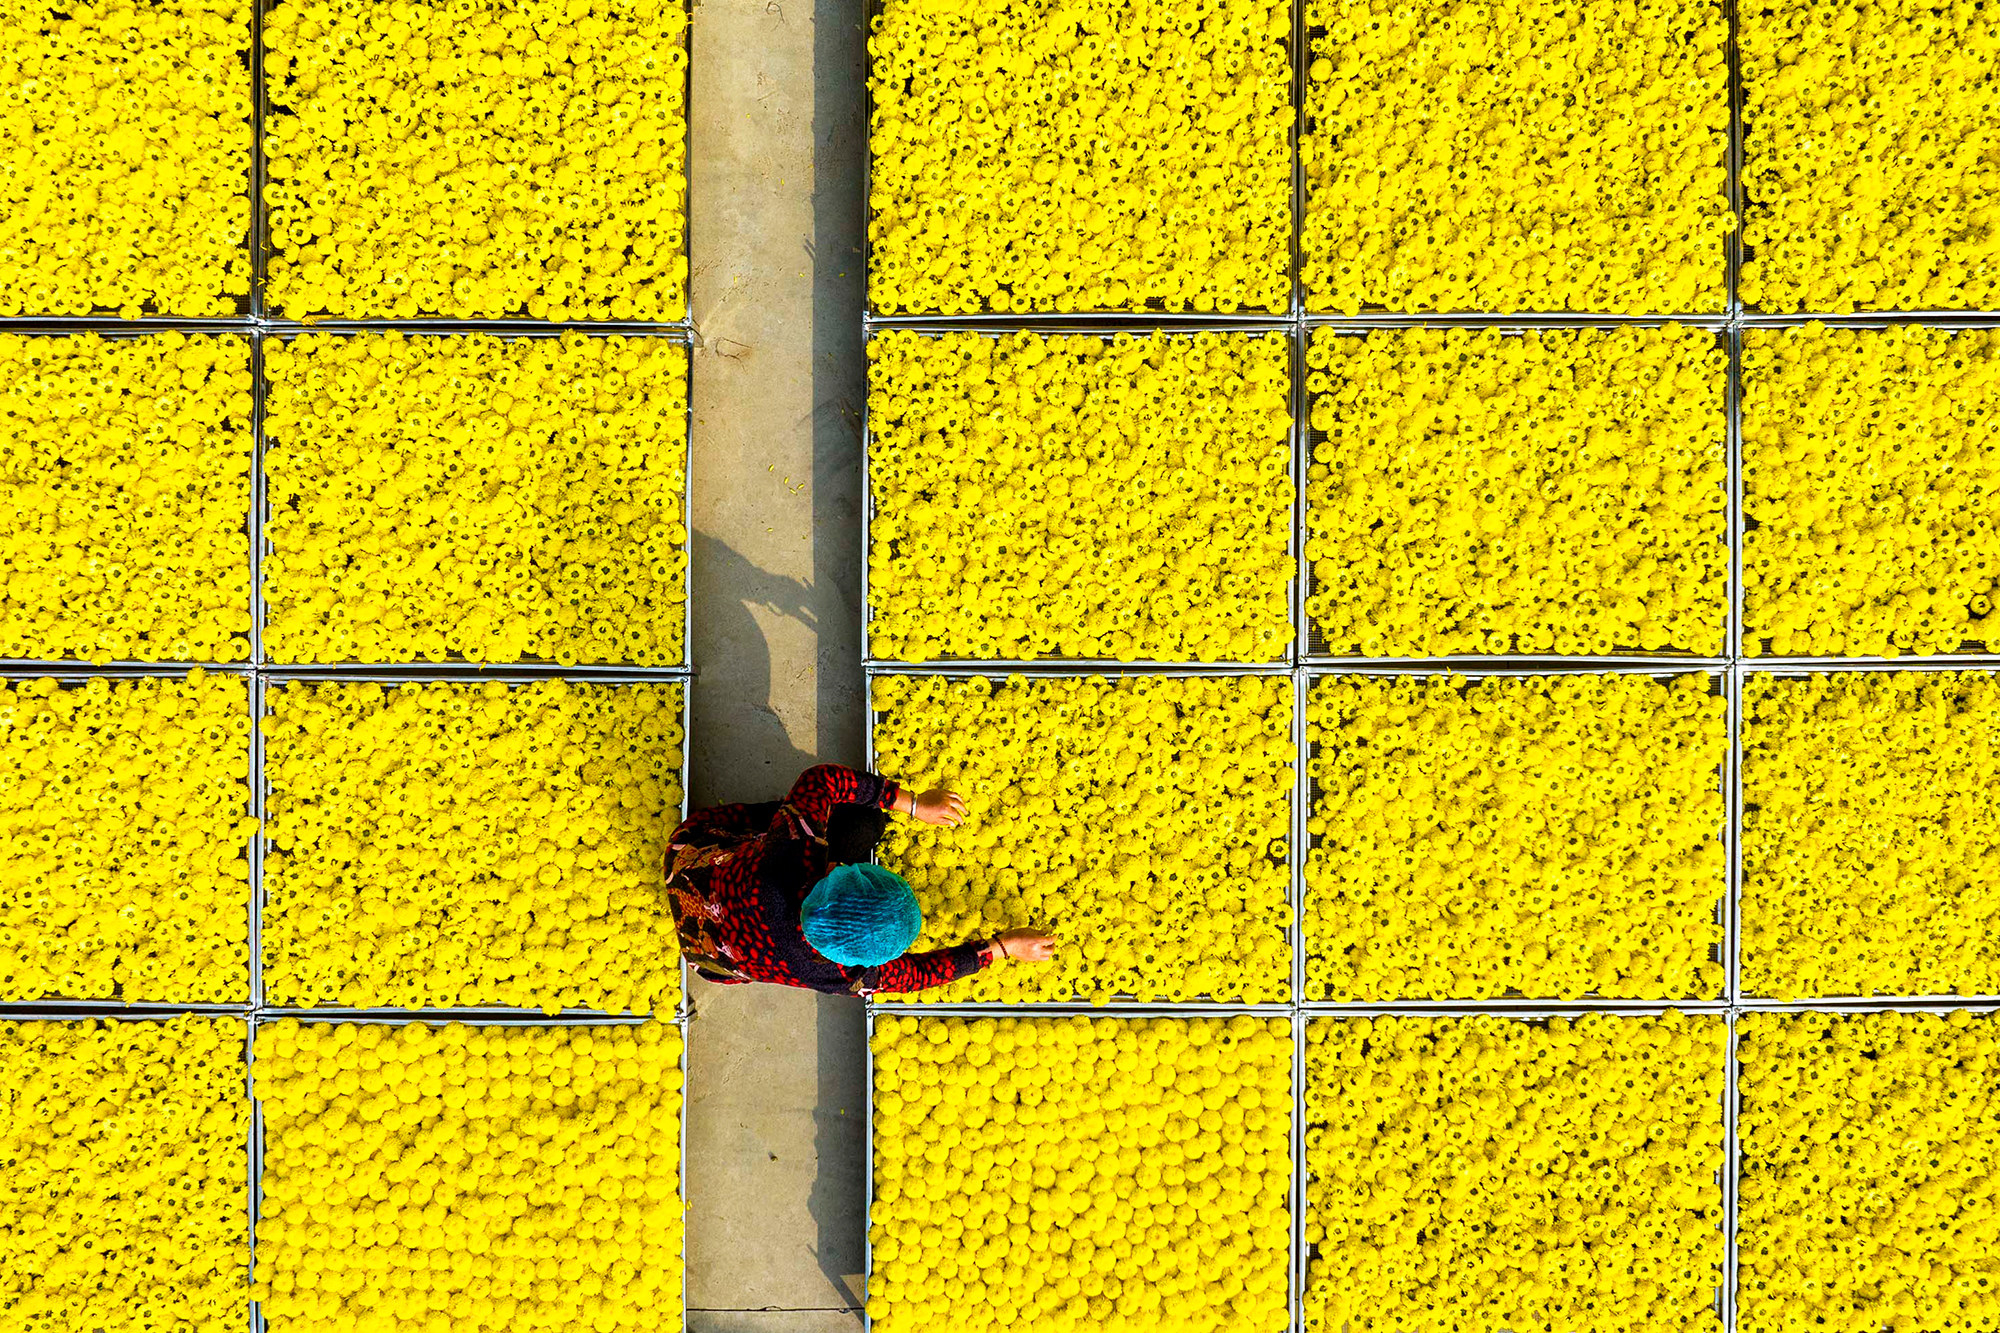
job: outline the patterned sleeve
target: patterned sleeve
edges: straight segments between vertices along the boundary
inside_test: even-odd
[[[834,807],[845,804],[858,804],[889,810],[901,792],[897,783],[874,774],[838,765],[824,764],[806,770],[792,787],[786,803],[819,831],[823,831]]]
[[[863,978],[867,988],[879,993],[908,994],[945,984],[982,970],[987,964],[983,940],[917,954],[908,954],[870,971],[876,975]]]
[[[987,965],[982,942],[974,942],[902,957],[875,968],[844,967],[816,953],[801,935],[795,941],[787,939],[777,945],[787,983],[830,994],[866,995],[876,993],[906,994],[945,984],[978,971]]]

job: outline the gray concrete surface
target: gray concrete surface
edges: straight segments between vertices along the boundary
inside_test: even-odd
[[[691,305],[695,321],[693,476],[694,704],[692,798],[698,803],[777,798],[800,769],[821,759],[859,763],[863,754],[863,694],[859,660],[859,426],[863,395],[860,247],[863,43],[861,0],[699,0],[694,21],[691,198]],[[690,1039],[688,1295],[695,1333],[835,1333],[858,1326],[863,1220],[862,1030],[859,1003],[773,987],[696,986]]]

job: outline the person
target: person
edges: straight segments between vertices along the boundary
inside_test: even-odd
[[[1052,957],[1055,939],[1036,928],[1007,929],[990,938],[917,953],[906,952],[924,927],[911,886],[870,859],[892,812],[936,826],[957,827],[965,820],[966,804],[959,795],[941,788],[916,794],[881,776],[837,765],[818,765],[801,775],[782,802],[728,805],[695,812],[677,826],[669,842],[666,884],[684,956],[702,978],[724,984],[767,982],[842,994],[907,994],[945,984],[1005,960],[1042,961]]]

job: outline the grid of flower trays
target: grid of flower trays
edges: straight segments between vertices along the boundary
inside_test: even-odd
[[[677,948],[654,908],[662,842],[684,808],[689,714],[687,164],[691,5],[633,0],[433,0],[379,7],[315,0],[117,1],[0,30],[15,80],[41,80],[48,117],[9,149],[0,288],[0,396],[6,416],[0,675],[6,877],[0,888],[0,1046],[11,1183],[0,1206],[0,1303],[25,1327],[151,1326],[280,1333],[342,1321],[654,1328],[683,1321],[684,1000]]]
[[[880,858],[913,880],[936,945],[1026,920],[1055,923],[1065,961],[871,1003],[870,1325],[901,1333],[941,1318],[938,1288],[1072,1328],[1572,1330],[1987,1327],[2000,1002],[1994,847],[2000,839],[2000,433],[2000,258],[1991,229],[1967,224],[1994,140],[1991,10],[1672,2],[1563,11],[1300,0],[1289,6],[871,2],[864,632],[873,764],[910,784],[956,783],[974,802],[959,834],[894,828]],[[1241,1219],[1260,1198],[1204,1128],[1161,1131],[1145,1073],[1213,1094],[1192,1025],[1286,1019],[1293,1057],[1285,1185],[1289,1311],[1156,1255],[1087,1180],[1144,1203],[1168,1188],[1167,1244],[1209,1254],[1171,1204],[1212,1199]],[[1240,837],[1273,739],[1292,770],[1282,917]],[[1910,120],[1875,136],[1835,128],[1893,100]],[[1201,694],[1278,687],[1277,712]],[[1256,582],[1282,549],[1283,592]]]

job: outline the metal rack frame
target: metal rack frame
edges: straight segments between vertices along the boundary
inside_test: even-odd
[[[662,337],[679,342],[688,357],[689,393],[683,421],[683,522],[692,528],[693,320],[684,283],[682,317],[666,321],[413,318],[298,320],[273,315],[267,307],[268,211],[262,197],[267,174],[266,127],[272,104],[263,66],[265,14],[278,0],[260,0],[250,7],[243,57],[249,72],[247,215],[242,248],[250,263],[250,290],[231,314],[193,317],[146,314],[131,320],[101,310],[85,316],[0,317],[0,332],[52,336],[90,333],[121,340],[168,332],[237,336],[247,341],[252,375],[248,498],[243,524],[249,547],[249,646],[247,660],[229,663],[122,660],[101,664],[79,659],[0,659],[0,679],[181,677],[194,667],[247,681],[250,712],[247,812],[262,823],[267,810],[263,720],[269,685],[290,680],[360,681],[493,680],[521,683],[558,678],[605,684],[674,683],[681,688],[681,726],[687,734],[693,706],[691,541],[682,545],[691,558],[684,579],[681,663],[653,668],[611,664],[564,667],[553,662],[276,665],[264,649],[265,602],[262,581],[267,513],[264,344],[308,333],[484,334],[509,339],[562,335]],[[645,1016],[569,1011],[553,1016],[538,1011],[500,1008],[395,1010],[291,1009],[266,1005],[262,965],[265,835],[250,840],[248,997],[225,1005],[55,999],[0,1005],[0,1021],[104,1019],[129,1021],[163,1019],[185,1013],[245,1020],[245,1087],[251,1106],[245,1308],[251,1333],[262,1333],[262,1313],[248,1298],[264,1143],[261,1110],[254,1097],[254,1037],[258,1024],[289,1016],[305,1021],[428,1022],[547,1027],[639,1023]],[[680,259],[691,255],[693,2],[681,0],[687,20],[682,86],[683,218]],[[681,1197],[686,1198],[687,978],[683,969],[681,996],[674,1011],[656,1016],[677,1026],[682,1036]],[[685,811],[690,773],[691,735],[683,734],[680,779]],[[685,1323],[685,1243],[683,1239],[682,1317]]]
[[[680,1200],[687,1198],[687,1107],[691,1095],[687,1013],[681,1012],[669,1017],[575,1013],[552,1017],[538,1013],[524,1015],[437,1010],[330,1011],[254,1011],[241,1006],[225,1011],[188,1006],[137,1007],[123,1011],[80,1012],[68,1007],[25,1005],[0,1008],[0,1022],[162,1022],[180,1016],[235,1019],[244,1023],[243,1074],[247,1119],[246,1244],[244,1254],[244,1294],[248,1333],[264,1333],[267,1327],[260,1303],[248,1297],[255,1271],[256,1232],[262,1201],[262,1180],[266,1149],[263,1107],[256,1093],[255,1045],[258,1028],[288,1017],[305,1023],[399,1025],[417,1022],[525,1030],[541,1028],[637,1027],[654,1020],[675,1028],[680,1037],[680,1095],[678,1172]],[[683,1227],[680,1252],[682,1324],[686,1308],[686,1233]]]
[[[673,1025],[681,1036],[680,1200],[686,1200],[689,979],[683,966],[675,1009],[651,1015],[569,1009],[553,1015],[537,1010],[502,1007],[347,1008],[267,1006],[263,983],[262,926],[266,905],[263,863],[268,837],[262,826],[269,787],[263,767],[267,685],[297,681],[395,684],[447,680],[470,683],[500,680],[513,686],[560,678],[605,685],[673,684],[681,688],[682,762],[679,775],[685,812],[691,763],[692,671],[682,668],[671,674],[605,671],[559,675],[546,671],[462,667],[387,673],[360,668],[255,668],[239,663],[232,669],[203,668],[247,681],[250,722],[246,807],[261,826],[248,845],[249,1000],[211,1004],[54,999],[0,1004],[0,1022],[101,1020],[160,1021],[179,1015],[241,1019],[246,1023],[245,1076],[250,1112],[248,1222],[244,1296],[250,1333],[266,1333],[261,1307],[249,1298],[249,1278],[254,1275],[255,1241],[264,1149],[262,1106],[255,1098],[254,1042],[258,1025],[289,1017],[304,1023],[461,1023],[471,1026],[554,1027],[638,1025],[652,1019]],[[186,675],[149,666],[105,670],[74,663],[57,672],[10,664],[0,667],[0,680],[31,680],[53,676],[74,686],[99,676],[115,680]],[[686,1320],[686,1243],[683,1229],[681,1317]]]
[[[1293,1000],[1289,1006],[1222,1004],[869,1003],[870,1037],[876,1016],[1113,1017],[1277,1016],[1289,1009],[1295,1036],[1293,1261],[1292,1328],[1301,1333],[1310,1258],[1304,1239],[1309,1196],[1304,1152],[1305,1102],[1304,1044],[1307,1026],[1313,1019],[1370,1015],[1465,1017],[1480,1015],[1526,1019],[1592,1014],[1643,1018],[1671,1010],[1716,1018],[1725,1024],[1722,1194],[1723,1270],[1716,1298],[1721,1329],[1735,1330],[1739,1275],[1738,1190],[1743,1152],[1736,1119],[1740,1102],[1737,1021],[1743,1013],[1836,1013],[1990,1011],[2000,1007],[2000,996],[1824,997],[1787,1001],[1745,996],[1741,980],[1743,682],[1751,674],[1803,677],[1826,670],[1847,672],[2000,670],[2000,663],[1965,659],[1910,661],[1717,659],[1713,660],[1654,659],[1612,663],[1566,659],[1501,659],[1469,673],[1450,663],[1300,663],[1292,669],[1298,762],[1291,843]],[[1307,769],[1306,717],[1312,683],[1331,675],[1430,676],[1446,674],[1476,676],[1635,674],[1657,677],[1703,674],[1726,703],[1727,749],[1720,780],[1724,800],[1726,888],[1717,907],[1723,929],[1724,993],[1718,999],[1678,1001],[1609,1000],[1545,1001],[1523,996],[1443,1001],[1339,1002],[1307,1000],[1304,992],[1303,873],[1310,846],[1305,827],[1314,795]],[[895,668],[870,663],[867,681],[898,675],[961,678],[1008,675],[1038,677],[1281,674],[1187,666],[1093,671],[1078,664],[1043,664],[1022,671],[989,664]],[[873,1161],[873,1067],[870,1047],[868,1150]],[[868,762],[873,768],[876,712],[869,701]],[[1733,586],[1730,623],[1734,632],[1741,589]],[[1732,488],[1737,484],[1732,438]]]

